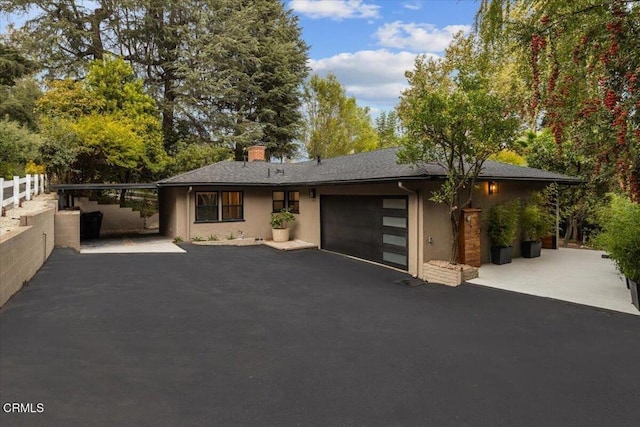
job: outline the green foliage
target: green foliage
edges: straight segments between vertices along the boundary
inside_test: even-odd
[[[38,159],[38,151],[42,143],[41,137],[24,126],[12,121],[0,120],[0,177],[8,179],[15,175],[24,176],[26,166],[28,162]]]
[[[283,229],[287,228],[288,224],[295,222],[296,218],[288,209],[283,209],[279,212],[271,213],[271,217],[270,224],[273,229]]]
[[[382,111],[375,121],[375,125],[379,141],[379,147],[383,148],[399,146],[401,141],[401,126],[399,118],[396,111],[390,111],[389,113]]]
[[[519,217],[520,227],[523,234],[523,240],[535,241],[537,242],[541,241],[543,237],[549,234],[553,227],[554,217],[549,213],[544,196],[540,193],[534,193],[529,201],[525,202],[522,207]]]
[[[304,107],[305,111],[304,140],[308,157],[313,158],[320,156],[325,158],[373,150],[378,148],[378,135],[371,122],[368,109],[357,106],[355,98],[347,96],[345,91],[335,75],[329,74],[326,79],[314,74],[304,87]]]
[[[210,235],[207,240],[210,241],[218,241],[219,239],[217,235]]]
[[[196,142],[190,143],[179,142],[176,148],[176,152],[169,170],[171,175],[177,174],[203,167],[210,164],[225,160],[229,160],[233,157],[231,151],[225,147],[221,147],[210,144]]]
[[[14,86],[19,78],[34,73],[38,67],[36,63],[28,59],[17,50],[5,44],[0,42],[0,86]]]
[[[600,223],[602,230],[593,242],[599,247],[608,252],[622,274],[636,282],[640,282],[640,205],[632,202],[627,198],[613,194],[610,205],[600,211]]]
[[[467,38],[459,34],[445,52],[445,57],[437,60],[426,56],[417,57],[414,71],[406,73],[410,87],[402,95],[398,109],[399,115],[407,132],[407,138],[403,140],[398,156],[400,162],[419,165],[423,162],[437,162],[447,174],[446,182],[431,196],[433,201],[448,204],[452,229],[452,248],[450,262],[457,262],[457,256],[460,210],[471,205],[475,183],[484,163],[491,155],[511,146],[519,126],[518,118],[504,112],[508,111],[506,100],[493,88],[491,58],[472,36]]]
[[[182,243],[184,241],[181,236],[176,236],[173,240],[172,242],[175,244],[176,243]]]
[[[514,151],[506,149],[494,154],[490,155],[488,159],[491,160],[518,166],[527,166],[527,162],[526,159]]]
[[[543,125],[550,129],[559,157],[571,151],[588,159],[594,165],[580,173],[590,181],[598,179],[606,192],[620,186],[635,202],[640,200],[640,117],[637,113],[640,102],[640,56],[638,52],[638,36],[640,29],[640,3],[636,1],[614,0],[595,1],[591,0],[557,1],[529,0],[483,0],[478,14],[479,34],[485,44],[500,51],[504,57],[499,68],[511,67],[511,81],[518,82],[520,102],[524,107],[519,114],[533,128]]]
[[[201,242],[205,240],[205,239],[199,236],[196,236],[191,239],[194,242]]]
[[[515,202],[496,204],[489,209],[486,218],[488,232],[492,246],[501,247],[507,247],[512,245],[516,237],[518,224],[519,203]]]
[[[0,119],[14,121],[26,126],[31,130],[36,131],[37,129],[36,102],[42,93],[36,81],[32,78],[25,77],[17,80],[13,86],[4,86],[0,85]]]
[[[154,111],[162,116],[162,138],[165,150],[174,152],[177,141],[194,139],[233,149],[237,160],[241,160],[244,147],[258,143],[266,145],[270,155],[281,158],[293,156],[297,150],[301,122],[300,103],[300,87],[308,72],[307,61],[308,47],[302,39],[297,17],[283,2],[270,0],[170,0],[160,1],[134,0],[80,4],[76,2],[17,0],[0,2],[0,11],[7,13],[23,13],[27,18],[23,26],[11,32],[11,37],[22,50],[40,61],[49,79],[81,79],[87,74],[86,61],[107,59],[110,55],[124,55],[144,83],[145,91],[155,99]],[[123,84],[114,75],[92,71],[101,84],[92,86],[117,109],[127,110],[121,103],[140,93],[114,90]],[[134,104],[141,108],[144,103],[137,100]]]
[[[162,146],[161,123],[156,115],[153,98],[144,93],[142,82],[134,78],[132,68],[121,59],[107,59],[93,62],[85,80],[81,82],[65,81],[52,83],[50,88],[38,103],[42,117],[42,132],[46,139],[41,154],[51,172],[60,179],[77,182],[114,181],[124,182],[152,180],[166,169],[169,159]]]

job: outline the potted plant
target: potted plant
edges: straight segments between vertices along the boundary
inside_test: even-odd
[[[595,237],[594,242],[596,246],[608,252],[609,256],[615,263],[619,271],[626,277],[627,285],[630,289],[632,302],[640,311],[640,302],[639,298],[640,286],[640,204],[634,203],[628,199],[621,196],[614,195],[609,206],[601,210],[599,217],[599,221],[602,231]]]
[[[535,192],[530,201],[524,204],[520,214],[519,220],[523,238],[521,245],[522,256],[526,258],[532,258],[541,256],[542,240],[550,231],[553,225],[553,217],[545,209],[543,195]]]
[[[516,236],[518,219],[518,203],[512,202],[493,205],[488,211],[487,221],[488,225],[488,232],[491,243],[491,262],[500,265],[512,262],[513,252],[513,242]]]
[[[295,222],[295,217],[290,211],[286,209],[282,209],[281,211],[272,213],[271,216],[272,237],[274,242],[285,242],[289,240],[289,231],[288,224]]]

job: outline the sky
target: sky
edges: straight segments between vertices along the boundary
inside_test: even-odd
[[[417,55],[422,54],[441,56],[455,33],[462,31],[468,32],[471,28],[479,3],[474,0],[287,0],[286,5],[299,17],[303,38],[310,46],[310,66],[313,72],[323,76],[330,72],[336,75],[349,94],[357,99],[359,106],[369,106],[374,117],[382,111],[389,111],[397,104],[399,95],[407,86],[405,71],[412,69]]]
[[[330,72],[336,75],[346,90],[348,95],[357,98],[358,105],[369,107],[374,118],[382,111],[389,111],[397,104],[399,95],[407,86],[404,72],[412,69],[417,54],[441,55],[455,33],[470,30],[479,4],[477,0],[283,0],[284,4],[298,16],[303,38],[310,47],[310,67],[314,73],[324,76]],[[0,15],[0,33],[4,32],[6,24],[13,23],[18,26],[24,22],[25,17]],[[85,6],[93,2],[78,0]]]

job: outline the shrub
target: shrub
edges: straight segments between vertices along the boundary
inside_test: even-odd
[[[519,219],[521,230],[523,234],[523,239],[538,242],[552,230],[553,226],[554,218],[546,209],[544,198],[541,193],[534,193],[530,201],[524,204],[520,213]]]
[[[288,209],[284,209],[279,212],[273,213],[271,215],[271,220],[270,222],[273,229],[282,229],[286,228],[288,223],[292,223],[295,222],[295,217]]]
[[[640,205],[634,203],[622,196],[614,195],[609,206],[599,212],[601,231],[594,240],[596,246],[608,252],[611,259],[613,259],[621,273],[636,282],[640,282]]]
[[[501,247],[506,247],[511,246],[516,237],[518,221],[518,217],[519,203],[515,202],[496,204],[489,209],[487,219],[488,231],[492,246]]]

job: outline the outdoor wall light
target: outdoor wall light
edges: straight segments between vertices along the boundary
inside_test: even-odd
[[[312,189],[309,189],[308,197],[312,199],[314,199],[316,196],[316,192],[315,188],[310,188]]]
[[[488,194],[490,195],[497,194],[498,192],[498,183],[494,181],[489,181],[488,184]]]

